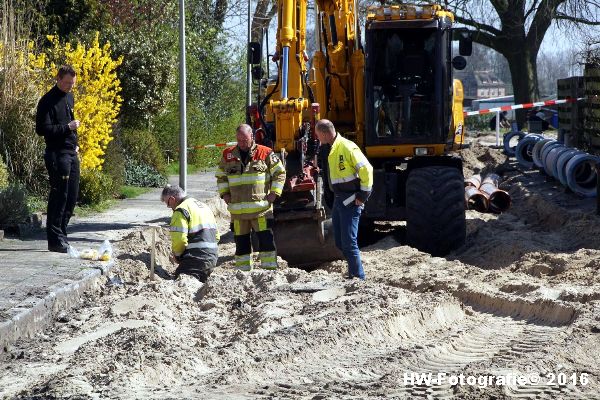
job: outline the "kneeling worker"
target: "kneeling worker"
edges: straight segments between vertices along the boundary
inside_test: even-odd
[[[162,192],[161,199],[173,212],[170,227],[170,233],[172,245],[172,251],[176,261],[179,265],[175,272],[176,278],[181,274],[187,274],[195,277],[204,284],[216,265],[218,256],[218,244],[219,236],[214,215],[207,205],[186,195],[184,190],[178,186],[167,185]]]

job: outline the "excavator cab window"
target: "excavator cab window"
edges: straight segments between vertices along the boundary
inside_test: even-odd
[[[425,30],[417,34],[413,31],[407,33],[400,30],[383,30],[376,32],[375,45],[372,50],[375,63],[373,70],[380,72],[373,75],[373,97],[374,129],[378,137],[406,138],[426,135],[432,131],[432,105],[434,101],[433,91],[434,85],[434,72],[433,63],[435,48],[435,30]]]
[[[449,64],[450,51],[449,30],[435,22],[423,21],[401,22],[390,22],[385,21],[372,23],[366,30],[365,106],[366,126],[366,145],[374,145],[428,143],[444,143],[449,119],[445,110],[445,104],[451,96],[451,79]]]

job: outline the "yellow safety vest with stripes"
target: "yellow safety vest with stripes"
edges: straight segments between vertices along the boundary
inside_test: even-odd
[[[336,196],[340,196],[344,198],[344,202],[347,206],[357,198],[362,202],[366,202],[370,195],[372,190],[373,180],[373,169],[366,157],[355,143],[343,137],[338,133],[337,134],[328,156],[329,181],[330,187]]]
[[[272,206],[266,199],[266,195],[272,192],[280,196],[283,190],[286,175],[284,167],[277,155],[269,147],[255,144],[249,149],[248,159],[246,165],[242,161],[239,148],[235,146],[225,149],[216,173],[219,195],[231,194],[231,200],[227,207],[233,219],[252,219],[266,215],[271,212]]]
[[[173,253],[177,256],[181,256],[186,251],[193,255],[200,255],[206,252],[213,253],[217,251],[219,236],[217,225],[213,212],[207,205],[190,197],[186,197],[177,207],[174,211],[171,219],[170,232]]]

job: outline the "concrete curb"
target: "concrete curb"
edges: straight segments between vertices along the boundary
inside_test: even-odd
[[[27,299],[8,311],[9,318],[0,324],[0,353],[8,352],[11,346],[20,338],[30,338],[50,324],[56,312],[69,309],[80,301],[80,297],[84,292],[98,283],[99,278],[108,274],[115,264],[114,258],[108,262],[82,271],[75,280],[65,285],[64,281],[49,288],[50,292],[42,299],[34,297]]]

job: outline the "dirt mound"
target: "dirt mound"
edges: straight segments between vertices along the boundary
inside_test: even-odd
[[[480,174],[484,176],[489,173],[497,171],[499,167],[507,162],[508,158],[503,154],[502,150],[490,148],[489,146],[483,146],[477,143],[473,143],[470,147],[460,151],[463,162],[463,172],[466,179],[475,174]]]

